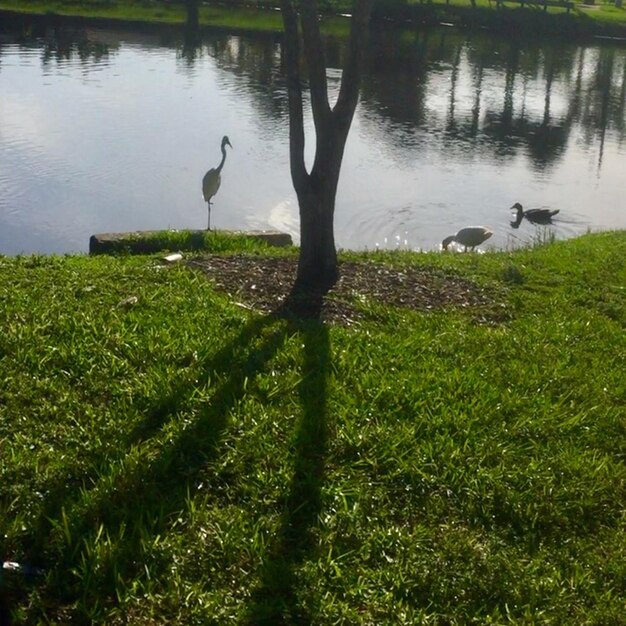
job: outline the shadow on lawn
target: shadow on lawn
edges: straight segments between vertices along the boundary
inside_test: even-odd
[[[300,604],[297,596],[295,567],[312,551],[312,533],[321,510],[321,486],[323,482],[327,435],[327,380],[330,369],[330,346],[328,330],[323,323],[302,326],[299,330],[303,340],[304,358],[299,394],[302,407],[302,412],[296,436],[296,451],[294,468],[281,521],[279,534],[262,566],[260,586],[254,591],[245,622],[251,625],[310,624],[311,618]]]
[[[261,568],[260,584],[247,611],[248,624],[310,623],[298,606],[293,571],[309,550],[309,534],[320,512],[320,494],[326,445],[326,382],[330,365],[329,330],[315,318],[320,311],[308,301],[304,320],[298,307],[285,306],[268,316],[250,321],[235,339],[197,368],[203,379],[182,381],[156,406],[151,407],[142,423],[133,433],[119,459],[76,497],[64,497],[48,504],[32,535],[36,551],[48,555],[46,583],[40,588],[42,603],[29,618],[37,620],[43,611],[47,618],[90,620],[105,606],[116,602],[115,591],[122,580],[129,584],[137,576],[143,575],[141,552],[146,540],[161,533],[186,505],[190,491],[199,472],[207,462],[219,455],[219,443],[228,425],[228,414],[245,395],[247,385],[267,366],[290,336],[300,336],[303,346],[302,376],[298,391],[302,407],[296,438],[296,456],[279,535]],[[147,459],[145,455],[132,456],[133,446],[150,444],[150,440],[190,404],[196,393],[213,380],[220,381],[195,420],[166,443],[154,447],[155,454]],[[106,550],[100,552],[94,548],[100,537],[109,541]],[[65,615],[62,606],[75,606]]]

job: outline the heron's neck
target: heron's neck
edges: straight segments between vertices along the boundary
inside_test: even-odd
[[[221,146],[222,157],[221,161],[218,167],[217,166],[217,171],[220,172],[224,165],[226,158],[226,149],[224,145]]]

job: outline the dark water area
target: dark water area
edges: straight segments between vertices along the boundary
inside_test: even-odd
[[[207,213],[200,190],[203,173],[220,162],[220,138],[227,133],[234,147],[228,154],[210,220],[216,229],[277,228],[298,236],[298,212],[288,167],[288,115],[280,39],[272,35],[246,35],[217,31],[185,32],[184,28],[111,28],[58,19],[54,22],[2,23],[0,30],[0,254],[85,252],[92,233],[150,229],[206,227]],[[399,248],[421,250],[439,249],[442,238],[467,225],[486,225],[495,233],[482,248],[512,248],[553,237],[561,240],[592,230],[626,228],[624,168],[626,124],[626,47],[615,42],[568,42],[462,32],[452,28],[405,30],[386,28],[373,31],[361,97],[345,153],[336,206],[337,246],[349,249]],[[526,207],[560,210],[552,225],[511,227],[511,207],[517,201]],[[326,38],[327,70],[331,98],[338,92],[345,41]],[[310,116],[306,117],[308,156],[311,160],[314,130]]]

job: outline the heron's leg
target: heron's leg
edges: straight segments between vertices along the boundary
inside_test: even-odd
[[[210,230],[210,225],[211,207],[211,203],[212,202],[208,201],[208,223],[207,230],[211,231]]]

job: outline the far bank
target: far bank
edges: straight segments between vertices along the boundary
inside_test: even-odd
[[[444,2],[412,3],[386,0],[375,3],[372,19],[372,23],[393,23],[409,29],[426,26],[448,25],[471,30],[475,29],[506,33],[532,34],[571,38],[605,37],[626,39],[626,9],[611,2],[556,0],[544,0],[537,2],[518,0],[495,2],[487,0],[448,0]],[[238,3],[228,8],[220,4],[201,3],[190,10],[194,3],[157,1],[147,3],[86,0],[78,3],[67,0],[1,0],[0,9],[4,20],[15,14],[45,16],[49,19],[60,17],[110,24],[125,22],[170,25],[190,24],[198,28],[210,27],[249,32],[282,32],[282,19],[276,3]],[[324,28],[327,33],[346,36],[350,26],[344,12],[348,3],[325,2]]]

